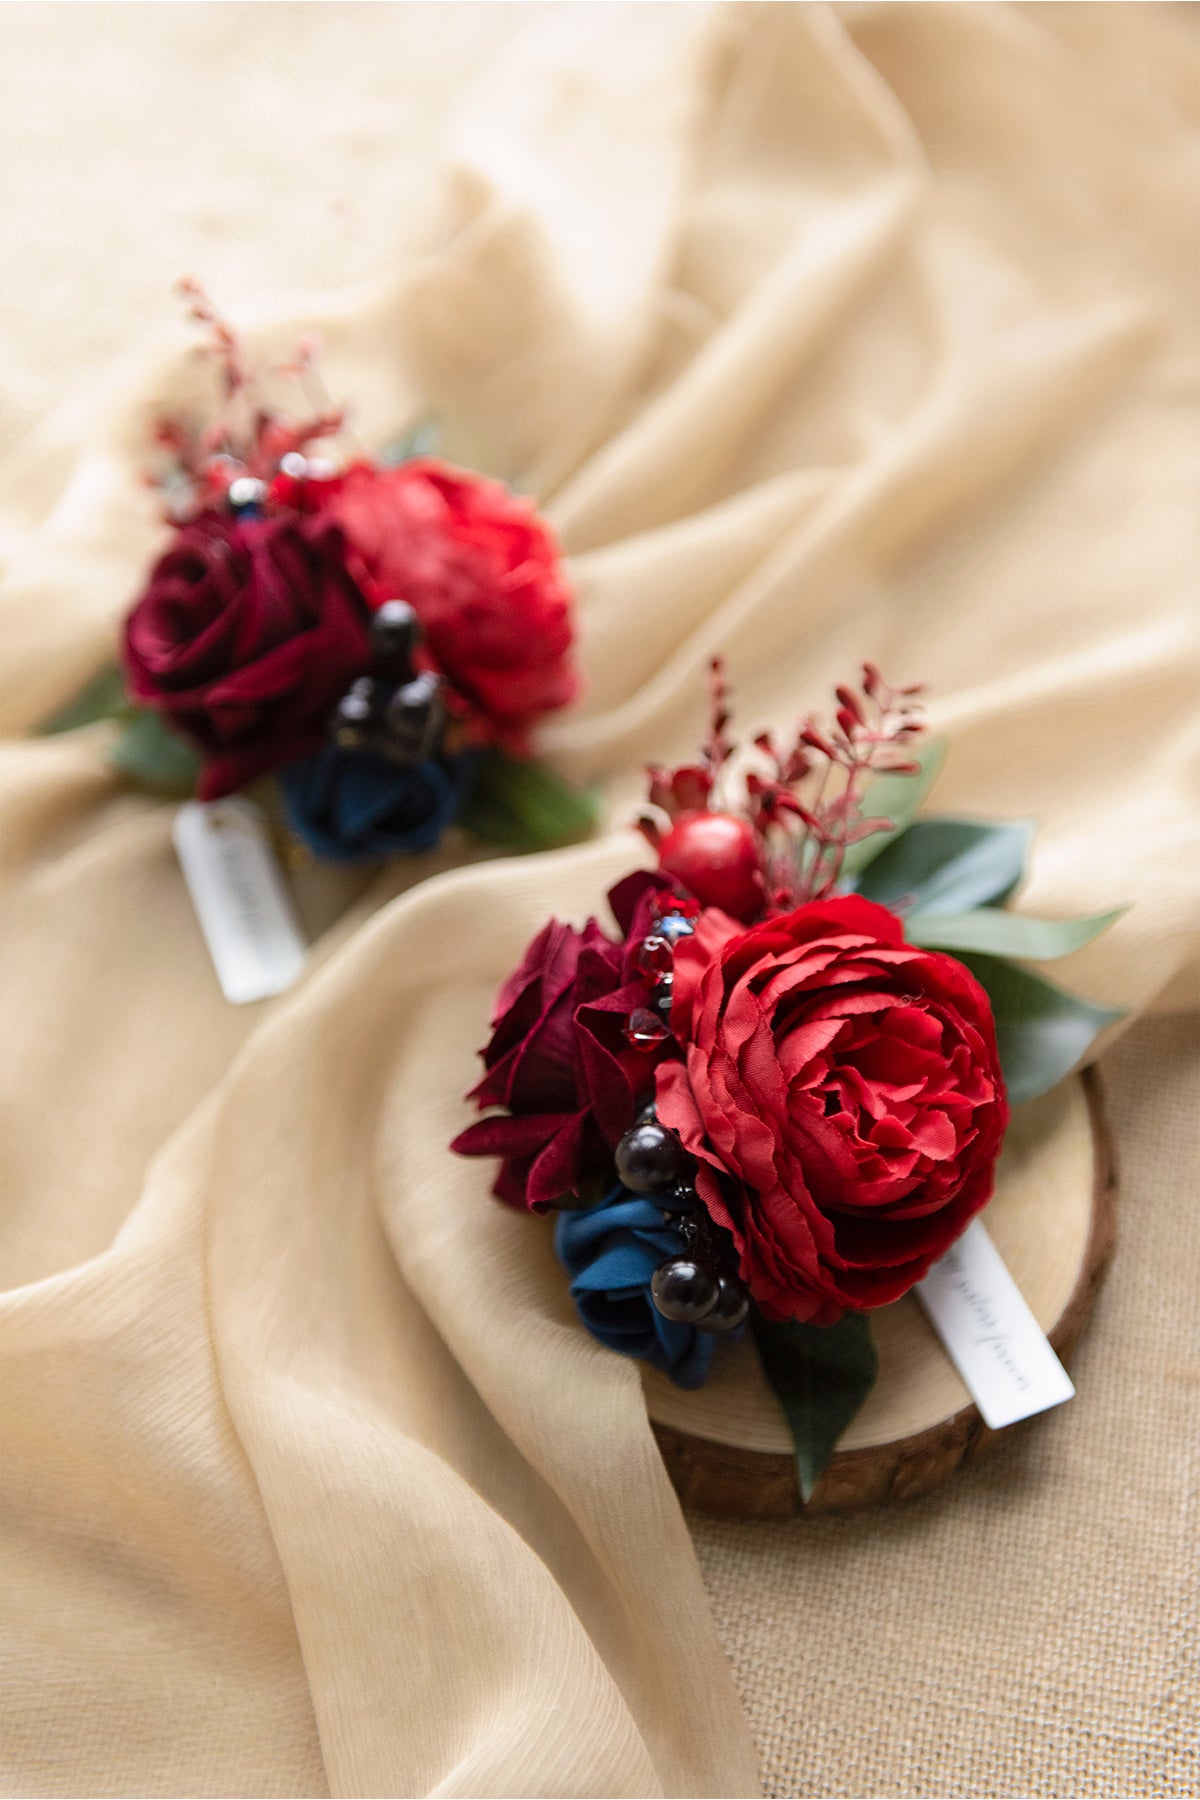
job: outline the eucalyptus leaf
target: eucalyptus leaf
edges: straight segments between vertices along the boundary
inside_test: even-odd
[[[882,904],[922,915],[967,913],[974,908],[999,904],[1012,893],[1022,875],[1035,828],[1030,821],[994,823],[944,817],[918,819],[898,834],[888,837],[857,883],[857,892]]]
[[[75,697],[40,726],[39,735],[54,735],[78,729],[104,719],[132,717],[135,710],[126,695],[123,674],[116,664],[106,664]]]
[[[793,1438],[801,1496],[806,1504],[846,1427],[860,1409],[875,1382],[878,1361],[867,1318],[864,1314],[846,1313],[836,1325],[820,1328],[792,1321],[773,1322],[752,1311],[752,1328],[763,1370],[782,1407]]]
[[[201,764],[198,753],[186,740],[167,726],[156,711],[137,711],[127,724],[112,750],[112,762],[129,780],[153,793],[173,798],[190,798],[194,792]]]
[[[1039,1097],[1072,1071],[1101,1032],[1122,1016],[1122,1012],[1085,1002],[1019,966],[992,955],[967,952],[958,957],[987,990],[995,1018],[1000,1059],[1010,1101],[1018,1103]]]
[[[584,838],[594,829],[599,811],[596,794],[571,787],[545,763],[515,759],[495,750],[481,757],[472,793],[458,820],[461,826],[483,841],[509,849],[534,851],[557,847]]]
[[[930,738],[914,748],[912,759],[920,764],[919,772],[912,775],[880,775],[868,786],[860,803],[863,818],[888,818],[895,831],[874,833],[847,848],[842,867],[843,877],[856,876],[879,856],[897,833],[903,832],[914,818],[940,770],[947,751],[947,743],[944,739]]]
[[[959,914],[912,915],[905,920],[905,936],[914,944],[958,953],[971,951],[1026,960],[1052,960],[1069,954],[1087,944],[1111,926],[1124,910],[1120,908],[1098,915],[1062,920],[1038,919],[989,907]]]

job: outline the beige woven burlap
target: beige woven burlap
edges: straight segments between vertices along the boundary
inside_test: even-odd
[[[1061,972],[1095,997],[1142,1009],[1167,987],[1190,1004],[1197,873],[1195,630],[1194,32],[1182,10],[1152,7],[365,7],[5,8],[0,133],[9,156],[0,219],[2,653],[0,944],[2,1148],[0,1781],[8,1793],[749,1793],[756,1780],[747,1710],[776,1792],[1183,1794],[1190,1786],[1194,1547],[1195,1182],[1169,1131],[1188,1099],[1170,1025],[1118,1046],[1117,1118],[1128,1130],[1124,1247],[1080,1363],[1081,1399],[935,1499],[896,1517],[786,1532],[696,1529],[717,1623],[628,1368],[578,1331],[543,1228],[487,1202],[487,1172],[445,1154],[493,988],[548,908],[581,915],[628,860],[638,764],[693,745],[704,656],[725,651],[749,722],[783,723],[864,653],[932,682],[955,750],[939,798],[948,809],[1042,818],[1027,905],[1051,913],[1133,902],[1116,931]],[[322,327],[333,391],[357,397],[368,444],[430,401],[459,451],[536,488],[562,529],[580,594],[589,699],[546,739],[568,768],[608,782],[615,832],[576,853],[438,876],[447,858],[338,894],[308,890],[315,970],[291,997],[241,1013],[220,1002],[170,853],[167,811],[113,781],[103,729],[52,742],[20,737],[103,654],[158,529],[134,478],[148,406],[197,384],[154,296],[181,269],[197,270],[254,317]]]

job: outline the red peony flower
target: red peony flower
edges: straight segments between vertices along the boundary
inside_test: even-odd
[[[348,572],[340,533],[329,520],[285,518],[239,519],[223,511],[207,511],[180,528],[173,543],[151,572],[146,590],[126,621],[124,656],[129,691],[136,700],[159,711],[202,749],[205,760],[198,790],[201,799],[212,800],[321,747],[329,714],[350,682],[370,665],[369,608]]]
[[[499,991],[493,1014],[493,1037],[481,1053],[487,1073],[469,1095],[480,1106],[503,1105],[509,1114],[480,1120],[458,1136],[451,1147],[461,1154],[504,1158],[493,1192],[511,1205],[541,1211],[564,1200],[592,1180],[612,1181],[612,1150],[633,1121],[639,1099],[649,1097],[653,1082],[653,1060],[628,1042],[624,1029],[630,1013],[650,999],[649,981],[633,967],[633,954],[650,928],[654,896],[668,885],[652,873],[638,873],[614,887],[608,898],[629,943],[614,943],[593,918],[580,930],[552,919],[529,945],[521,965]]]
[[[845,1309],[867,1310],[896,1300],[924,1275],[988,1200],[1008,1115],[989,1000],[967,968],[946,955],[906,945],[899,919],[877,904],[854,896],[807,904],[747,929],[711,911],[677,947],[671,1024],[685,1048],[685,1061],[661,1064],[657,1077],[658,1114],[699,1161],[697,1189],[712,1218],[734,1236],[743,1278],[764,1315],[831,1325]]]
[[[570,703],[580,685],[572,660],[571,595],[552,533],[530,504],[497,483],[429,459],[414,459],[392,468],[356,463],[329,485],[323,508],[344,529],[352,568],[374,606],[396,597],[412,604],[423,626],[428,664],[441,673],[474,710],[486,736],[519,752],[526,748],[529,727],[540,715]]]

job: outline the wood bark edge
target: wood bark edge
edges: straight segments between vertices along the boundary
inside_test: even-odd
[[[788,1454],[750,1450],[702,1438],[651,1421],[670,1478],[685,1507],[714,1517],[769,1520],[871,1509],[924,1495],[949,1477],[959,1466],[988,1451],[1003,1433],[988,1430],[974,1404],[922,1431],[882,1444],[834,1454],[807,1506],[801,1503],[794,1459]],[[1078,1279],[1063,1312],[1047,1334],[1059,1358],[1067,1362],[1079,1340],[1108,1267],[1116,1243],[1116,1164],[1100,1078],[1094,1067],[1083,1073],[1094,1151],[1094,1186],[1090,1228]]]

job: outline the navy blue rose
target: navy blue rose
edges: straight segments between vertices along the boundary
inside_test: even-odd
[[[666,1320],[655,1308],[650,1293],[651,1277],[665,1259],[685,1253],[681,1234],[652,1200],[632,1195],[618,1184],[598,1206],[560,1212],[555,1231],[555,1251],[571,1279],[570,1292],[583,1325],[606,1348],[650,1362],[683,1388],[697,1388],[707,1379],[715,1348],[715,1338],[691,1325]]]
[[[467,754],[403,766],[371,752],[343,750],[331,745],[283,770],[280,777],[290,826],[318,857],[347,862],[370,860],[433,849],[469,794],[475,759]]]

